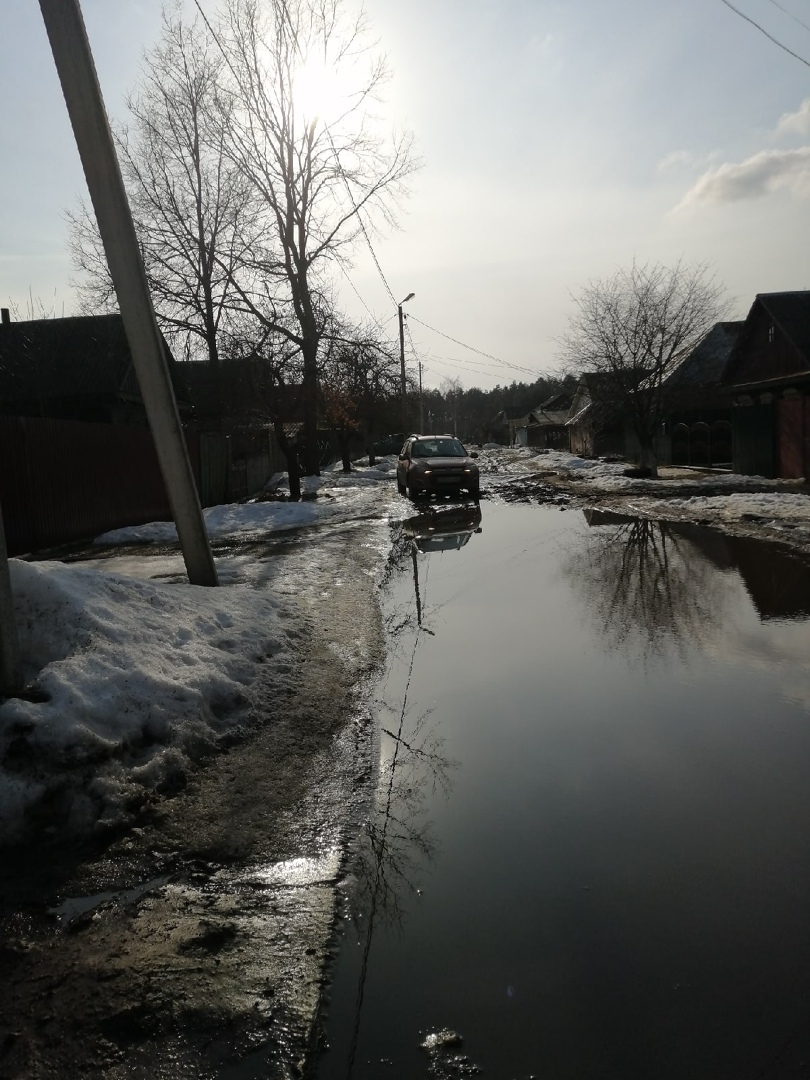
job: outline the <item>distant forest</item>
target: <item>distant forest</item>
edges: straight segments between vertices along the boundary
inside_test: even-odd
[[[504,430],[495,426],[493,422],[498,413],[507,408],[527,412],[561,391],[573,393],[576,388],[575,378],[547,375],[529,383],[515,381],[507,385],[497,385],[491,390],[476,388],[463,389],[458,383],[445,382],[439,390],[424,390],[423,395],[423,407],[426,430],[454,432],[463,440],[472,442],[503,441]]]

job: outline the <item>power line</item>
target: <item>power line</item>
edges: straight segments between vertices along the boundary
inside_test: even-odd
[[[421,325],[445,338],[453,343],[487,358],[494,361],[498,364],[529,374],[539,376],[539,371],[508,362],[498,357],[462,342],[419,319],[410,313],[409,317]]]
[[[810,25],[802,21],[801,19],[775,0],[770,0],[774,5],[804,28],[810,31]]]
[[[789,48],[773,36],[758,23],[736,7],[728,0],[720,0],[723,3],[743,19],[750,23],[776,45],[808,67],[810,67],[810,62]]]

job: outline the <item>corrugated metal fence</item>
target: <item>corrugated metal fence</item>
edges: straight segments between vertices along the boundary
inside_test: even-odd
[[[85,423],[76,421],[0,416],[0,495],[9,555],[21,554],[92,537],[114,528],[172,518],[149,428],[135,426]],[[203,506],[225,502],[260,489],[279,462],[271,437],[260,435],[257,446],[232,462],[230,440],[225,436],[185,432],[190,459]],[[245,491],[247,475],[253,488]]]

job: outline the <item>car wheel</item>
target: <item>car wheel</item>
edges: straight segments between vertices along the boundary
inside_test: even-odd
[[[411,482],[409,482],[407,488],[407,495],[411,500],[415,500],[421,493],[421,489],[417,486]]]
[[[480,489],[478,485],[469,489],[469,493],[472,498],[476,503],[480,501]]]

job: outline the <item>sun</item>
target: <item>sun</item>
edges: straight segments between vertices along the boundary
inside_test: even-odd
[[[295,73],[292,90],[295,109],[307,124],[317,120],[327,125],[331,123],[349,107],[354,87],[349,73],[331,67],[320,58],[309,57],[301,64]]]

